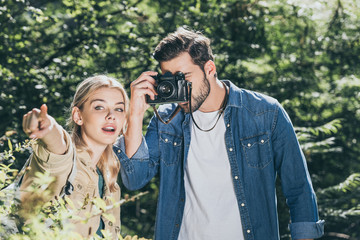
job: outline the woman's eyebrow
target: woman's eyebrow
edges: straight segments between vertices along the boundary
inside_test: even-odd
[[[92,104],[92,103],[97,101],[101,102],[105,102],[103,103],[108,102],[106,100],[102,99],[94,99],[90,101],[90,104]],[[120,105],[121,104],[125,105],[125,103],[123,102],[118,102],[114,104],[116,105]]]
[[[94,102],[98,101],[103,102],[107,102],[103,99],[94,99],[90,101],[90,105],[91,104]]]

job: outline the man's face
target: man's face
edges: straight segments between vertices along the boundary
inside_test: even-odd
[[[199,109],[203,103],[206,99],[210,92],[210,84],[204,73],[200,67],[192,62],[191,56],[186,52],[184,52],[177,57],[171,60],[164,62],[160,63],[162,73],[169,72],[173,74],[177,72],[181,72],[185,74],[185,79],[192,83],[192,93],[191,100],[192,104],[191,107],[193,112]],[[188,101],[183,103],[179,103],[179,106],[186,112],[190,112]]]

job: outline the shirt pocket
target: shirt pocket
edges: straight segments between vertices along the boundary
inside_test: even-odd
[[[164,165],[169,166],[177,163],[181,157],[182,148],[183,142],[183,138],[172,134],[161,132],[160,135],[160,141],[159,145],[161,153],[161,160],[166,164]]]
[[[269,135],[267,134],[262,134],[256,136],[240,140],[241,142],[245,157],[248,166],[259,169],[263,169],[264,168],[272,161],[270,148],[270,144]]]

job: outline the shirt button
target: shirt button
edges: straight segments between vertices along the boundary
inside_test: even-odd
[[[249,234],[251,232],[248,228],[247,233]]]
[[[176,146],[177,144],[175,141],[173,145]]]
[[[168,139],[166,137],[165,142],[168,142]]]
[[[117,150],[118,153],[122,152],[120,151],[122,150]]]
[[[113,224],[110,220],[108,224],[109,226],[113,226]]]
[[[264,143],[264,140],[263,139],[259,142]]]
[[[237,180],[238,178],[238,176],[233,177]]]
[[[241,206],[244,207],[246,205],[243,203],[241,203]]]
[[[246,145],[249,147],[251,147],[251,144],[249,143]]]
[[[227,127],[230,127],[230,124],[227,124]]]
[[[229,151],[232,152],[233,150],[233,148],[229,148]]]

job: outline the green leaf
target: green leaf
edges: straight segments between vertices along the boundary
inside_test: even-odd
[[[106,211],[106,203],[103,199],[99,198],[94,198],[92,201],[95,205],[96,206],[103,211]]]
[[[116,221],[115,217],[111,214],[105,213],[103,213],[102,216],[109,221],[113,223],[117,222]]]
[[[67,196],[65,196],[65,200],[68,205],[74,210],[76,209],[76,208],[72,200]]]
[[[13,151],[13,148],[12,143],[9,137],[8,142],[8,146],[11,152]]]

